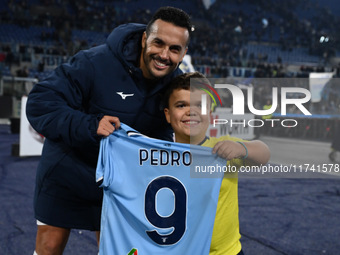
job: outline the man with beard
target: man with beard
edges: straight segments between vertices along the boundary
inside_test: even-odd
[[[171,7],[162,7],[156,12],[147,26],[139,24],[126,24],[118,27],[109,35],[105,44],[78,53],[67,63],[60,66],[45,80],[35,85],[28,98],[27,107],[27,117],[35,130],[46,137],[42,155],[37,171],[34,205],[35,215],[38,224],[35,254],[62,254],[67,243],[71,228],[96,231],[99,242],[100,219],[102,200],[102,191],[95,182],[95,173],[100,139],[111,134],[122,122],[148,136],[172,141],[172,130],[164,118],[160,105],[162,94],[166,84],[181,72],[178,67],[187,51],[191,29],[190,17],[184,11]]]

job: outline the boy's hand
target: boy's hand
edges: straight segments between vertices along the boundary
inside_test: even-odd
[[[241,158],[245,156],[246,154],[245,148],[239,143],[232,141],[220,141],[213,147],[213,151],[212,152],[217,154],[219,156],[228,160],[230,160],[236,158]]]
[[[119,128],[120,126],[120,121],[118,117],[111,116],[105,115],[99,122],[97,130],[97,135],[106,137],[110,135],[115,130]]]

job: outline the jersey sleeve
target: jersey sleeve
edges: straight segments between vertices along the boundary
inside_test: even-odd
[[[109,153],[110,151],[110,145],[111,145],[110,141],[110,137],[106,137],[101,140],[99,153],[96,170],[96,182],[98,186],[103,188],[105,187],[109,187],[110,185],[112,176],[109,175],[114,172],[109,170],[113,167],[112,164],[112,159]]]
[[[69,63],[61,64],[47,79],[36,84],[29,95],[26,110],[27,117],[30,123],[35,130],[49,139],[56,141],[62,141],[70,146],[81,148],[85,146],[90,146],[98,143],[100,138],[96,133],[99,120],[102,116],[91,115],[87,113],[87,105],[90,98],[92,82],[94,74],[93,67],[91,61],[86,57],[83,51],[72,57]]]
[[[134,129],[130,127],[123,123],[121,123],[121,127],[117,130],[113,132],[110,136],[103,138],[100,143],[100,148],[99,153],[96,170],[96,179],[97,185],[103,188],[108,187],[115,182],[121,181],[121,176],[120,172],[125,171],[124,160],[117,156],[113,147],[117,148],[121,148],[121,144],[125,142],[124,137],[133,136],[138,137],[142,137],[143,135]]]

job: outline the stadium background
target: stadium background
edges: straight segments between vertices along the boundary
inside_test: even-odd
[[[340,73],[340,20],[339,16],[340,6],[335,0],[288,0],[282,1],[220,0],[212,1],[192,0],[145,1],[129,0],[84,0],[80,1],[62,0],[9,0],[0,2],[0,156],[0,254],[31,254],[34,248],[35,224],[33,217],[32,200],[35,172],[39,157],[17,158],[18,122],[20,115],[20,98],[27,93],[35,81],[43,79],[57,66],[78,51],[103,43],[113,28],[120,24],[128,22],[146,23],[158,7],[168,5],[182,8],[190,14],[195,28],[188,51],[195,69],[212,78],[234,77],[243,81],[259,78],[307,78],[311,72],[333,72],[333,79],[324,86],[320,102],[315,103],[311,109],[313,116],[309,118],[301,118],[298,128],[260,132],[269,141],[282,146],[281,151],[292,150],[281,141],[292,143],[298,141],[304,142],[303,153],[307,160],[322,155],[328,164],[327,155],[332,136],[336,130],[340,103],[340,87],[337,83]],[[246,254],[339,254],[340,242],[336,237],[339,232],[340,184],[336,177],[323,177],[310,179],[240,179],[240,219],[243,246]],[[74,230],[65,254],[96,254],[96,245],[92,233]],[[258,104],[263,106],[271,90],[270,84],[260,84],[254,89]],[[302,87],[308,88],[308,83],[302,83]],[[305,152],[312,147],[316,151]]]

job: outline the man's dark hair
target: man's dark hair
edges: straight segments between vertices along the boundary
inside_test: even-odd
[[[189,42],[191,33],[192,26],[190,18],[188,14],[182,10],[178,8],[167,6],[166,7],[162,7],[157,10],[147,25],[146,29],[146,33],[148,37],[149,36],[151,28],[153,24],[156,20],[160,19],[166,22],[172,23],[176,26],[182,27],[187,29],[189,33],[189,36],[187,44],[188,46]]]
[[[194,72],[184,73],[174,78],[167,86],[167,88],[163,96],[163,100],[162,101],[164,109],[169,107],[169,99],[174,90],[180,89],[189,90],[194,91],[192,90],[198,89],[205,88],[205,84],[211,86],[211,85],[208,79],[201,73],[196,71],[197,72]]]

